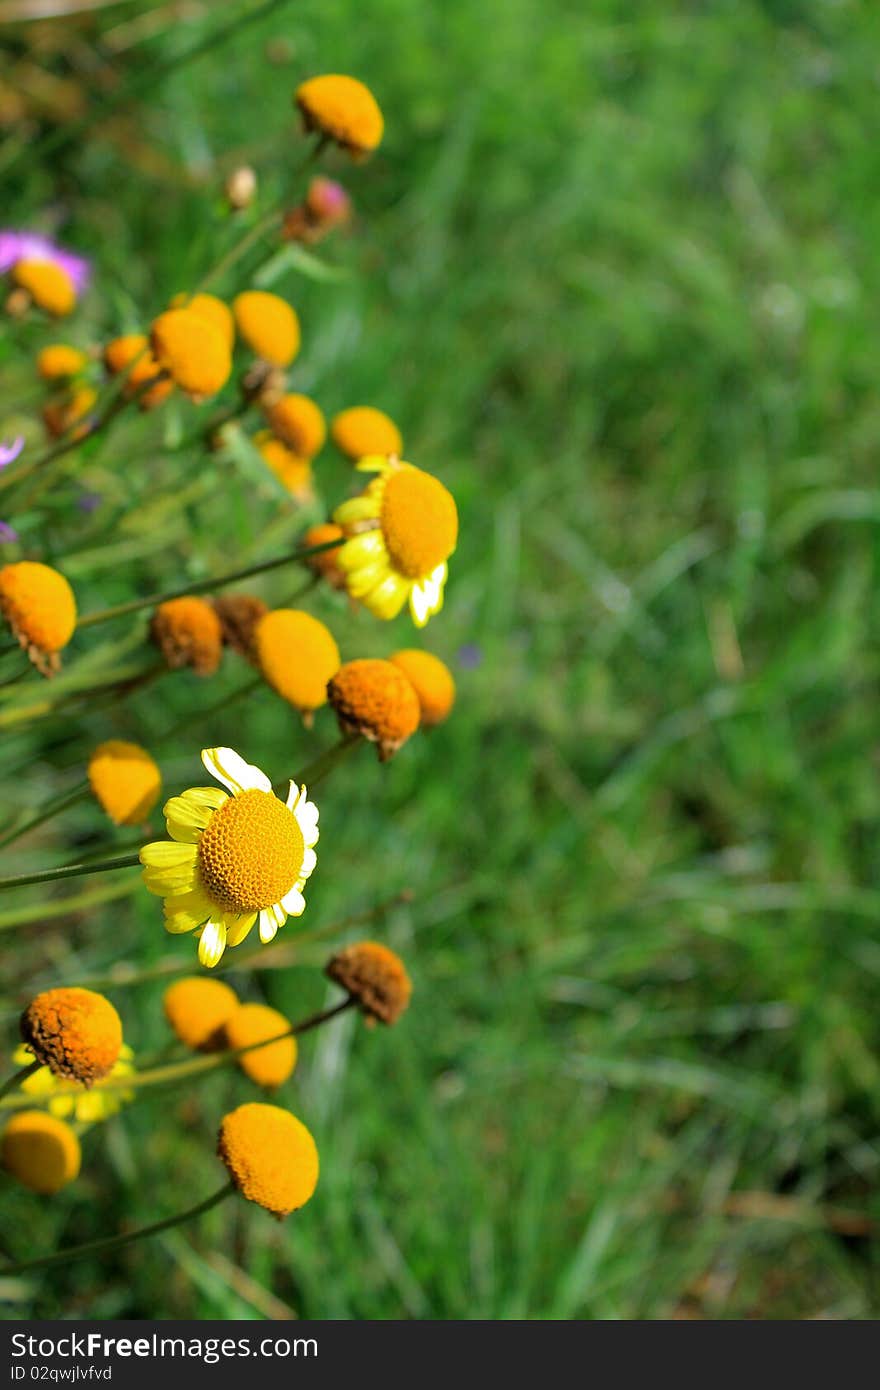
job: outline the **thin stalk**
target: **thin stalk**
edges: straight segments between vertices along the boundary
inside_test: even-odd
[[[354,746],[363,741],[359,733],[349,733],[342,736],[338,742],[315,759],[296,775],[293,780],[297,784],[311,788],[324,779],[329,773],[347,754]]]
[[[14,705],[0,713],[0,728],[5,728],[53,713],[71,703],[99,695],[117,691],[121,694],[129,693],[159,676],[167,669],[164,664],[152,664],[146,668],[141,664],[118,668],[111,678],[79,689],[75,688],[64,692],[56,699],[46,698],[28,705]]]
[[[15,888],[40,883],[118,869],[132,867],[140,863],[138,854],[128,854],[88,864],[80,863],[32,873],[0,878],[0,890]]]
[[[3,1083],[0,1087],[0,1100],[10,1092],[16,1089],[41,1067],[42,1063],[36,1057],[32,1062],[20,1069]]]
[[[83,801],[89,793],[90,789],[88,781],[84,779],[65,796],[57,797],[23,824],[13,829],[0,838],[0,849],[38,826],[47,822],[58,814]]]
[[[197,1205],[177,1214],[136,1230],[100,1239],[57,1251],[53,1254],[2,1268],[0,1274],[4,1277],[11,1277],[79,1259],[91,1255],[103,1254],[169,1229],[202,1215],[230,1195],[234,1190],[233,1183],[224,1183],[220,1189]]]
[[[136,890],[139,880],[133,879],[128,881],[54,900],[44,901],[28,906],[0,913],[0,932],[27,925],[36,921],[42,921],[86,910],[118,899]]]

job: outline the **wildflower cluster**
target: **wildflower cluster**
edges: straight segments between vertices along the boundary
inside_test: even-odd
[[[456,503],[444,481],[404,458],[402,430],[378,405],[355,404],[333,413],[297,374],[314,332],[288,297],[267,288],[267,270],[297,242],[313,247],[353,221],[353,199],[337,179],[310,173],[282,207],[261,208],[260,179],[243,167],[225,181],[227,216],[240,236],[202,276],[125,323],[108,306],[103,336],[93,341],[102,278],[87,259],[35,233],[0,232],[7,321],[29,326],[38,420],[0,449],[3,498],[0,637],[0,726],[48,726],[81,779],[32,815],[23,807],[0,832],[0,849],[79,803],[100,826],[108,849],[65,867],[0,879],[0,888],[107,870],[138,874],[139,905],[114,908],[121,936],[136,943],[137,922],[192,941],[191,954],[178,945],[162,1002],[172,1056],[151,1061],[124,1039],[142,1032],[134,965],[118,977],[123,1009],[96,990],[66,984],[31,995],[6,1053],[12,1074],[0,1088],[0,1165],[22,1185],[44,1196],[62,1191],[93,1158],[93,1129],[164,1088],[230,1065],[239,1088],[272,1096],[296,1081],[300,1037],[350,1009],[370,1023],[397,1024],[410,1002],[412,983],[400,958],[380,941],[340,942],[325,966],[328,1007],[296,1022],[267,1003],[261,972],[309,934],[292,928],[306,914],[320,860],[334,870],[332,829],[319,847],[319,786],[340,760],[366,741],[386,763],[413,737],[446,721],[456,700],[453,676],[440,658],[381,627],[405,613],[420,630],[440,611],[460,525]],[[127,491],[129,452],[140,436],[149,458],[173,462],[175,493],[154,499],[180,528],[167,544],[180,544],[175,587],[156,593],[135,573],[132,600],[101,605],[101,590],[137,548],[127,535],[91,570],[80,552],[67,567],[63,543],[34,517],[111,469],[117,500]],[[224,1187],[181,1220],[233,1191],[281,1219],[305,1206],[319,1182],[318,1147],[306,1124],[282,1106],[250,1098],[217,1120],[216,1153],[225,1172]],[[309,77],[293,93],[310,154],[363,162],[383,140],[384,116],[370,89],[351,76]],[[139,730],[138,692],[160,680],[190,706],[189,735],[209,713],[227,724],[229,741],[200,749],[204,775],[190,779]],[[258,518],[253,530],[285,535],[285,551],[210,566],[199,529],[199,506],[236,508],[245,490]],[[315,727],[324,749],[303,762],[284,744],[272,748],[270,774],[232,747],[250,748],[261,706],[297,715],[292,739]],[[350,495],[323,500],[334,471],[351,479]],[[232,698],[219,673],[237,665],[247,681]],[[105,721],[83,745],[75,719],[86,714]],[[113,855],[113,835],[126,829],[138,837],[129,853]],[[217,974],[232,964],[247,973],[236,988]],[[206,708],[201,692],[215,680],[223,698]],[[168,707],[157,698],[148,727],[155,729]],[[119,638],[95,641],[91,631],[106,624]],[[126,528],[143,543],[149,530],[134,520]],[[83,490],[77,505],[88,516],[95,497]],[[95,931],[95,916],[84,913],[80,930]],[[193,773],[200,742],[188,737]],[[80,323],[80,304],[88,296],[93,309]],[[189,522],[200,544],[187,548]]]

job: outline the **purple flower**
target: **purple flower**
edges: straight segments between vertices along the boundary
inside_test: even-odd
[[[17,458],[24,448],[25,441],[23,437],[19,436],[10,444],[6,444],[0,443],[0,468],[4,467]]]
[[[466,643],[460,647],[457,654],[459,663],[463,669],[468,670],[475,669],[481,665],[483,658],[482,648],[477,643]]]
[[[15,542],[18,538],[18,533],[10,526],[6,523],[0,520],[0,544]]]
[[[87,287],[91,272],[90,261],[57,245],[49,239],[37,233],[19,232],[12,229],[0,229],[0,274],[4,274],[21,260],[47,261],[56,264],[68,274],[78,295]]]
[[[97,510],[102,502],[102,496],[97,493],[93,493],[83,492],[77,500],[77,506],[84,514],[90,514]]]

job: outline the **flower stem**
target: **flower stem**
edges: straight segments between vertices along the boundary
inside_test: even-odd
[[[90,863],[82,863],[26,874],[0,878],[0,890],[24,886],[121,868],[132,867],[139,864],[139,855],[135,853]]]
[[[137,880],[132,879],[122,883],[117,883],[97,889],[54,900],[50,900],[0,913],[0,932],[28,924],[70,914],[94,907],[119,899],[136,890],[139,885]]]
[[[100,1239],[57,1251],[53,1254],[0,1269],[0,1276],[10,1277],[67,1262],[91,1255],[102,1254],[176,1226],[203,1214],[218,1204],[233,1192],[233,1186],[230,1182],[225,1184],[217,1191],[197,1205],[177,1214],[136,1230]]]
[[[65,796],[56,797],[31,818],[0,837],[0,849],[40,825],[45,823],[61,812],[84,800],[89,793],[90,789],[88,781],[84,779]]]
[[[37,1058],[19,1070],[9,1078],[0,1087],[0,1100],[11,1091],[17,1089],[30,1076],[40,1068],[42,1064]]]
[[[311,788],[324,779],[355,745],[362,741],[360,733],[349,733],[342,736],[338,742],[310,763],[292,779],[297,784]]]

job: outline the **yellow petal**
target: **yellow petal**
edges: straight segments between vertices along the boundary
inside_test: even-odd
[[[142,847],[139,853],[139,858],[142,865],[151,868],[174,868],[186,865],[192,865],[195,861],[197,852],[194,846],[166,841],[160,841],[148,844]]]
[[[240,917],[227,919],[227,946],[234,947],[242,943],[250,932],[257,918],[257,913],[245,914]]]

